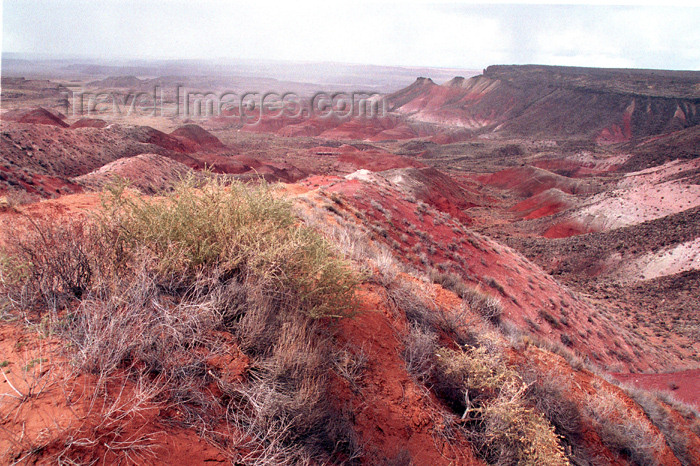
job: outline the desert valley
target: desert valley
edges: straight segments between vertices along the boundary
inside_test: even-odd
[[[480,71],[352,67],[313,79],[294,68],[282,79],[196,66],[112,66],[65,61],[3,60],[0,152],[0,458],[2,464],[463,464],[700,465],[700,72],[497,64]],[[280,111],[283,100],[254,100],[266,92],[294,92],[298,113]],[[371,96],[362,104],[376,112],[355,114],[341,97],[359,89]],[[181,87],[197,92],[200,113],[182,112]],[[166,112],[130,107],[158,90]],[[250,90],[249,100],[222,107],[221,94],[241,96]],[[76,92],[95,98],[76,110]],[[313,111],[320,91],[326,98],[325,112]],[[120,112],[111,104],[120,95]]]

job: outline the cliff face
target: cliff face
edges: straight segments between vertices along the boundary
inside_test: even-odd
[[[495,132],[506,135],[523,136],[573,137],[596,140],[600,144],[623,142],[683,129],[700,123],[700,73],[646,70],[626,70],[533,66],[491,66],[481,75],[469,79],[455,78],[440,86],[421,77],[412,85],[389,96],[390,107],[396,112],[408,115],[412,121],[444,124],[463,127],[480,132]]]

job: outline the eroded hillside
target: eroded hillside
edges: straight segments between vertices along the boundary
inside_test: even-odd
[[[382,118],[263,118],[257,126],[239,124],[231,116],[193,121],[164,118],[125,120],[61,114],[57,100],[62,83],[3,79],[3,94],[14,93],[0,124],[0,359],[0,458],[6,463],[76,463],[171,464],[186,455],[195,464],[700,464],[698,273],[699,269],[697,73],[497,66],[472,79],[456,78],[440,85],[425,77],[386,97],[392,110]],[[87,84],[143,87],[154,78],[103,76]]]

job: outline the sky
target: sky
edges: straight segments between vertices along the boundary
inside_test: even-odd
[[[700,70],[700,8],[681,2],[634,4],[619,0],[624,5],[588,4],[482,4],[455,2],[393,1],[316,2],[312,1],[262,2],[153,0],[2,0],[2,51],[51,57],[139,58],[144,59],[202,59],[237,58],[481,69],[491,64],[531,64]]]

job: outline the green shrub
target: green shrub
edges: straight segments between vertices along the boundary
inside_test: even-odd
[[[52,321],[52,330],[69,343],[66,347],[73,365],[79,372],[93,372],[103,381],[120,370],[165,384],[161,392],[180,412],[185,422],[210,431],[224,413],[242,437],[231,440],[263,464],[333,463],[336,459],[356,457],[359,446],[347,416],[335,407],[328,396],[328,373],[335,358],[327,327],[318,318],[350,316],[359,276],[321,235],[298,220],[289,202],[276,196],[267,184],[252,187],[236,182],[226,184],[218,179],[198,181],[190,177],[162,197],[141,198],[129,192],[123,183],[110,186],[105,193],[102,212],[93,218],[60,225],[36,222],[25,240],[13,240],[0,265],[0,286],[13,292],[9,304],[15,310],[30,302],[39,305],[42,299],[68,310]],[[234,385],[220,377],[219,369],[207,361],[227,350],[225,332],[233,333],[238,347],[250,358],[251,369],[245,382]],[[214,382],[226,396],[218,397],[208,388]]]
[[[160,199],[125,197],[123,189],[113,188],[105,202],[105,213],[101,220],[102,225],[117,231],[116,247],[127,252],[145,248],[157,258],[156,267],[163,278],[186,277],[192,279],[204,271],[214,269],[223,278],[238,277],[253,281],[268,292],[294,301],[304,312],[313,317],[344,316],[351,312],[355,288],[359,281],[349,263],[339,258],[331,246],[319,233],[303,225],[295,215],[290,202],[275,196],[268,184],[252,187],[239,182],[227,184],[214,178],[201,183],[190,177],[176,187],[172,193]]]
[[[94,287],[103,283],[112,275],[121,275],[138,256],[148,255],[160,286],[168,288],[191,287],[200,275],[214,273],[223,281],[231,279],[253,283],[312,317],[342,317],[351,313],[355,288],[360,279],[348,263],[339,257],[330,244],[317,232],[303,225],[294,214],[290,203],[274,195],[273,190],[265,183],[253,188],[238,182],[227,184],[216,178],[200,181],[192,177],[180,183],[173,192],[159,198],[144,198],[128,194],[124,184],[109,186],[103,201],[103,212],[95,219],[57,225],[28,221],[29,234],[21,240],[15,240],[7,252],[9,259],[3,267],[3,287],[19,306],[37,305],[42,299],[57,308],[74,299],[79,299]]]

